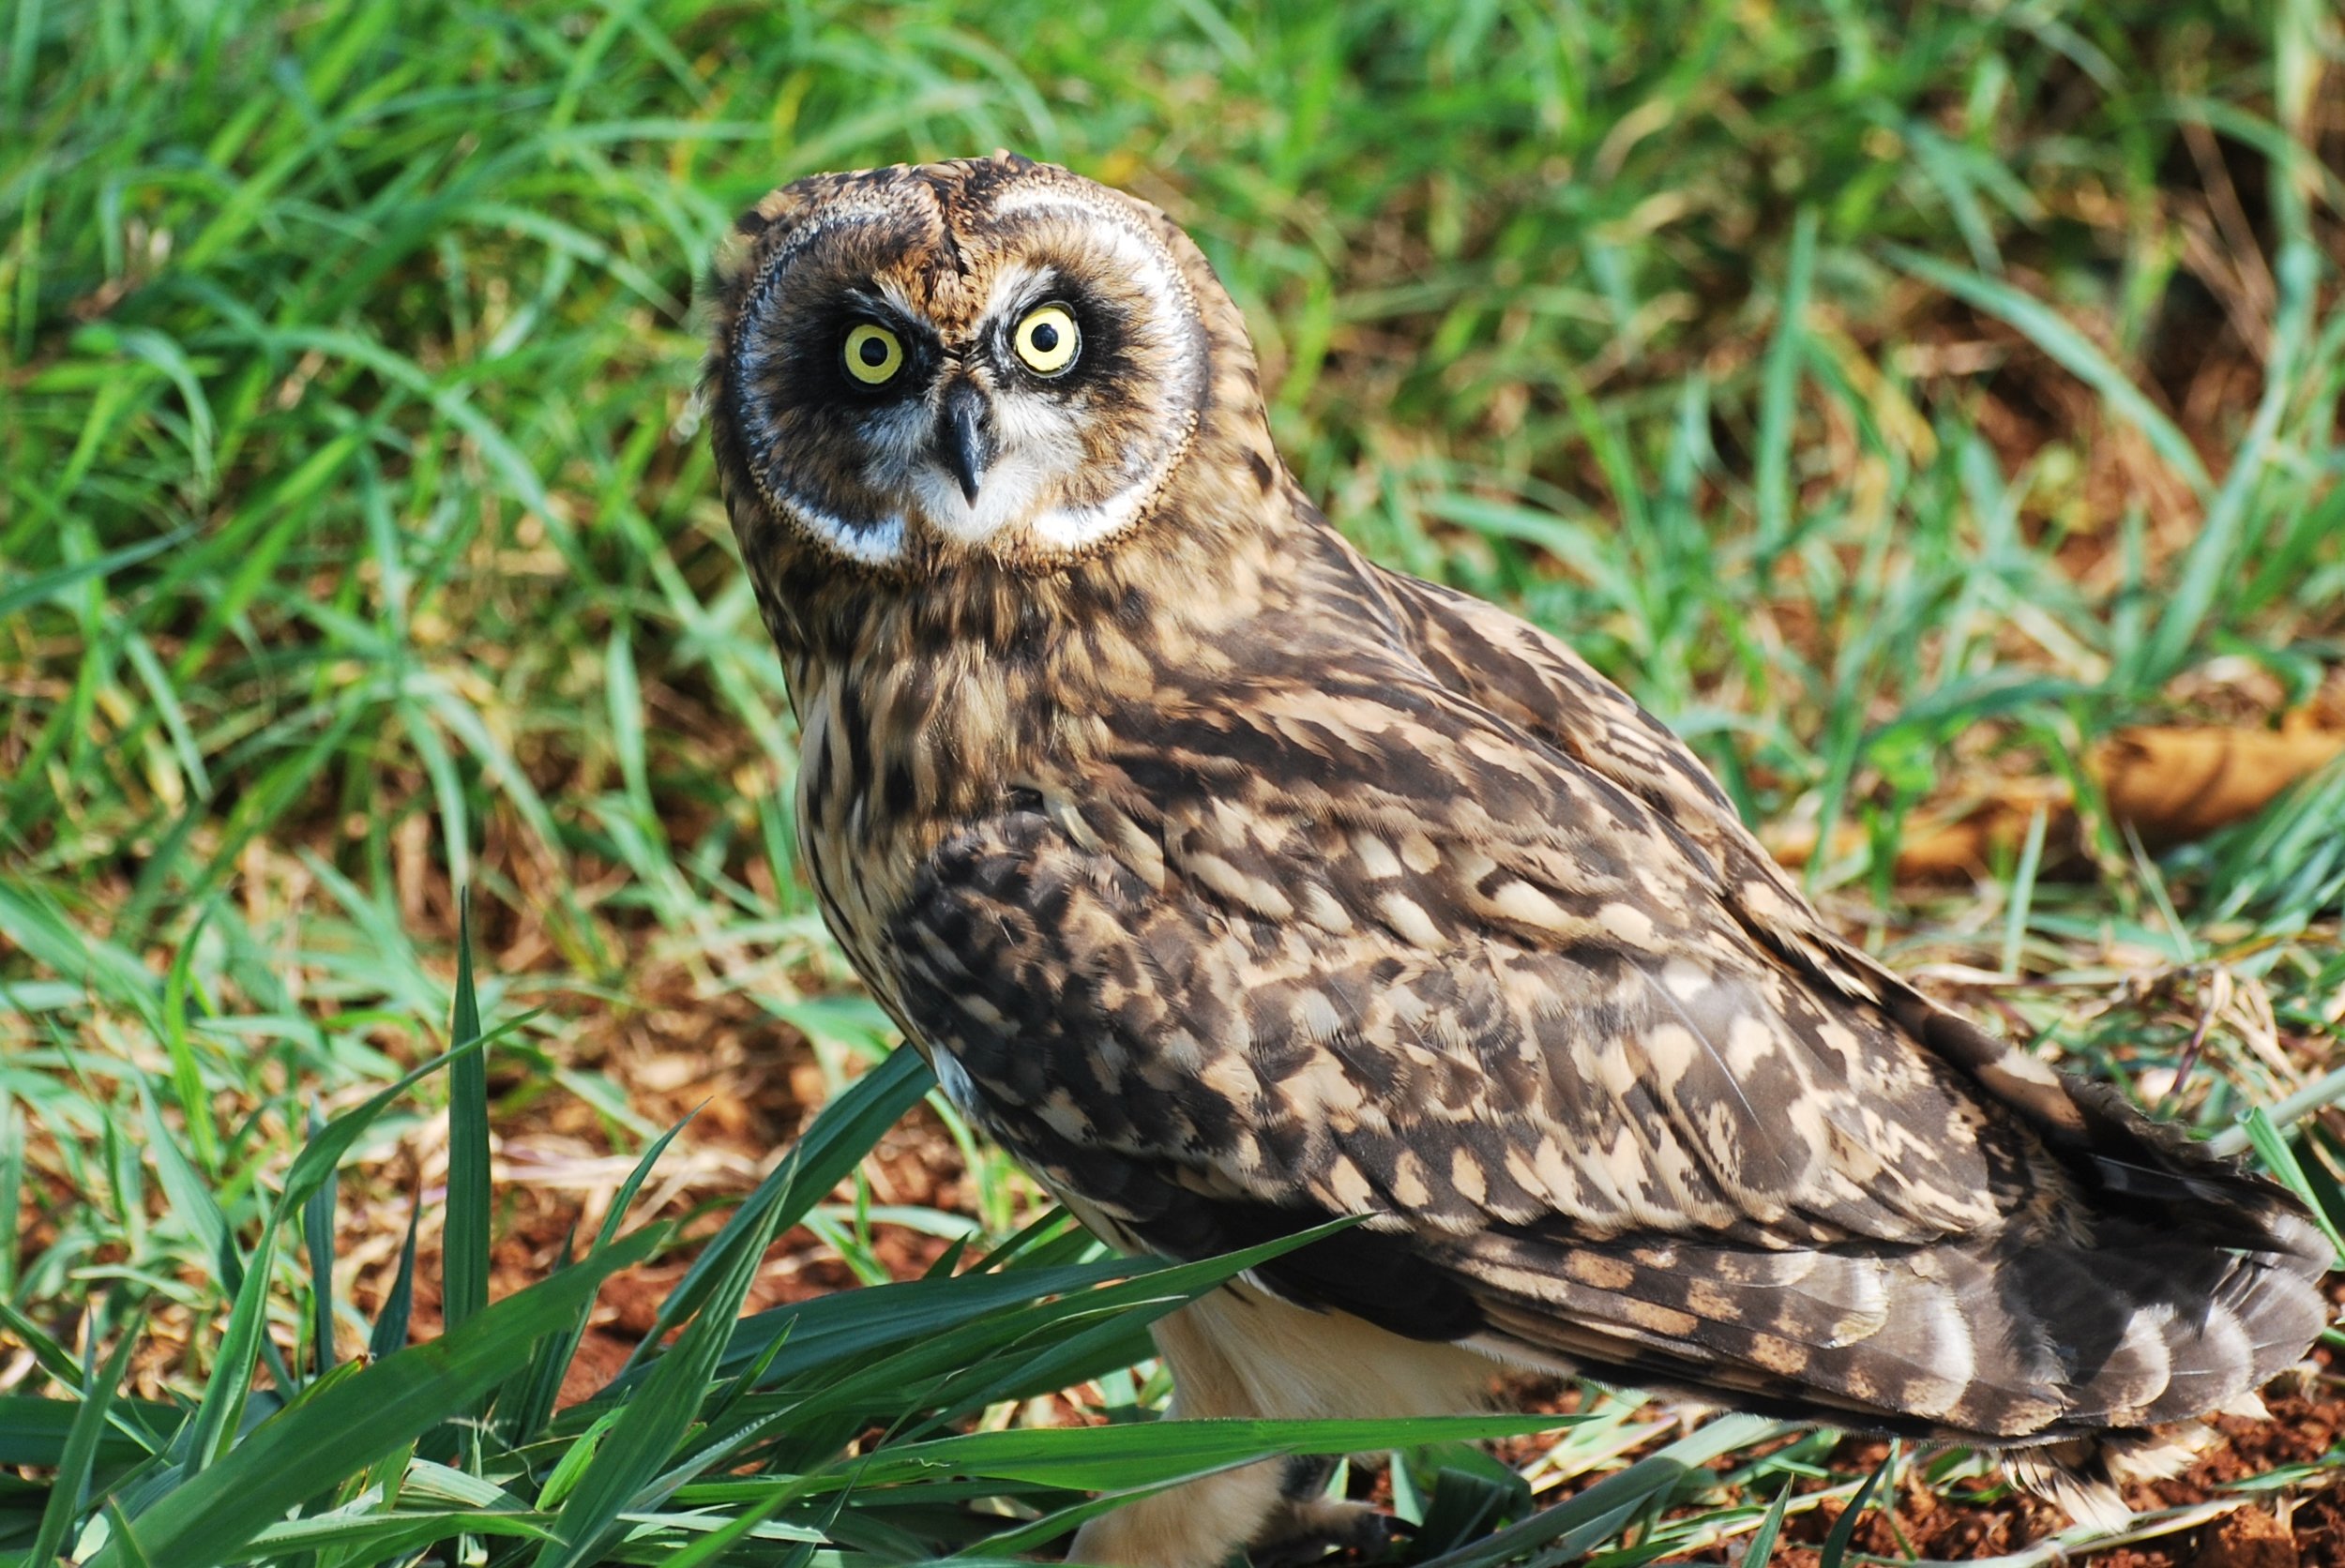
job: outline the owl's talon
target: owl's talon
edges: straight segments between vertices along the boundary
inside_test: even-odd
[[[1284,1503],[1248,1551],[1249,1568],[1305,1568],[1339,1552],[1354,1553],[1361,1561],[1376,1561],[1407,1527],[1393,1515],[1366,1503],[1324,1499]]]

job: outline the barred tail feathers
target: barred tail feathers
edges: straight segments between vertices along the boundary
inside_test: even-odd
[[[1486,1350],[1638,1382],[1741,1396],[1739,1404],[1845,1426],[2002,1445],[2039,1443],[2175,1423],[2235,1402],[2300,1359],[2330,1315],[2317,1282],[2330,1260],[2326,1240],[2290,1206],[2255,1217],[2281,1250],[2238,1250],[2125,1222],[2105,1222],[2093,1239],[2005,1237],[1914,1249],[1875,1246],[1796,1253],[1685,1244],[1567,1245],[1487,1232],[1458,1244],[1473,1256],[1452,1260],[1484,1312]]]

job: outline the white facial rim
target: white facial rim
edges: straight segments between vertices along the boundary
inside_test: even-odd
[[[875,492],[909,497],[934,531],[970,547],[1023,527],[1036,542],[1054,552],[1081,551],[1131,526],[1157,492],[1188,445],[1187,431],[1170,431],[1157,458],[1115,492],[1096,505],[1036,508],[1051,479],[1085,459],[1062,427],[1019,417],[1032,409],[1014,397],[993,400],[999,453],[972,503],[927,449],[934,414],[926,401],[898,405],[872,434],[876,452],[863,477]],[[1110,260],[1144,294],[1153,318],[1180,324],[1170,336],[1179,346],[1174,383],[1186,375],[1203,388],[1203,336],[1186,327],[1196,317],[1195,298],[1157,240],[1119,209],[1078,202],[1061,192],[1041,188],[1009,194],[995,204],[994,212],[1053,211],[1086,223],[1103,238]],[[862,565],[885,565],[903,556],[910,531],[909,517],[901,509],[866,520],[850,520],[773,484],[755,468],[767,501],[836,552]],[[1001,270],[989,293],[979,331],[992,333],[1013,300],[1021,304],[1038,268],[1019,264]],[[819,235],[843,224],[874,221],[898,216],[883,204],[857,204],[803,231],[766,264],[769,274]],[[768,355],[742,333],[734,346],[735,375],[747,376],[761,367]],[[882,283],[889,302],[915,322],[927,320],[898,290]]]

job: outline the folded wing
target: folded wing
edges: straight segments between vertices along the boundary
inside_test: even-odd
[[[1272,648],[1248,649],[1242,687],[1199,679],[1119,719],[1081,778],[1046,779],[939,849],[896,923],[903,1013],[982,1122],[1088,1218],[1128,1245],[1195,1257],[1352,1214],[1368,1222],[1263,1271],[1272,1289],[1415,1335],[1737,1396],[1738,1403],[1886,1429],[2035,1438],[2197,1413],[2292,1361],[2317,1330],[2320,1242],[2292,1199],[1938,1010],[1829,932],[1760,853],[1683,746],[1553,643],[1397,580],[1391,619],[1341,659],[1279,665]]]

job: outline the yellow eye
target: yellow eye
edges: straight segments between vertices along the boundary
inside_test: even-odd
[[[1021,362],[1038,376],[1054,376],[1066,370],[1075,360],[1081,349],[1081,334],[1072,314],[1062,305],[1048,304],[1036,308],[1020,321],[1013,335],[1013,344]]]
[[[854,327],[845,338],[842,361],[849,375],[863,385],[880,386],[893,379],[902,367],[905,356],[900,338],[888,328],[866,322]]]

